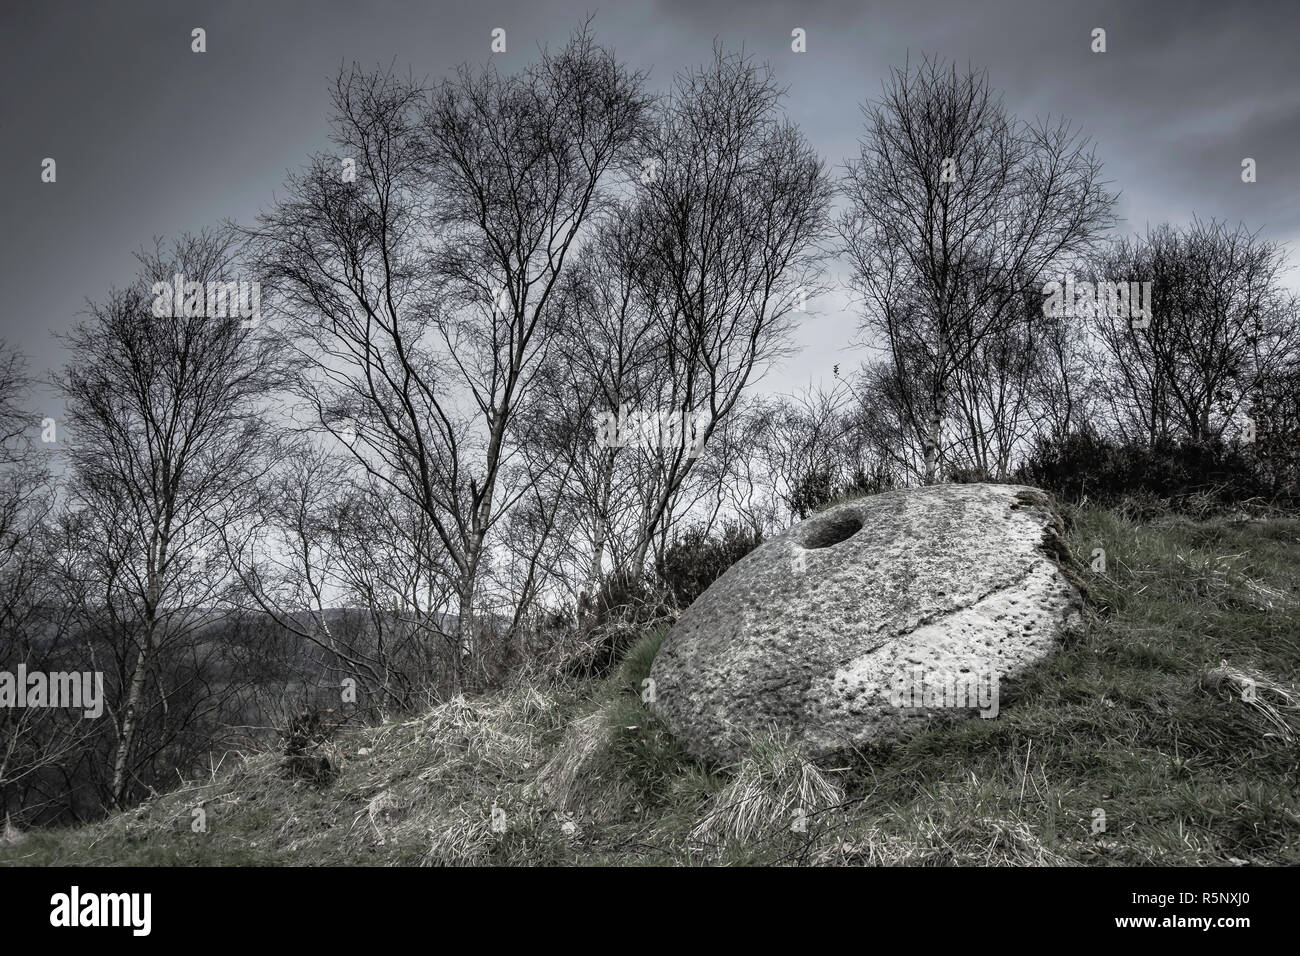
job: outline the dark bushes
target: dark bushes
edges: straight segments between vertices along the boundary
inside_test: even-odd
[[[722,573],[761,542],[761,535],[738,524],[727,524],[719,535],[709,535],[703,526],[686,531],[666,549],[658,576],[617,574],[606,577],[594,598],[583,598],[579,601],[577,647],[569,653],[564,669],[572,675],[589,676],[606,674],[622,659],[628,648],[654,627],[671,622],[677,612],[688,606]]]
[[[327,783],[338,768],[330,758],[327,745],[337,731],[342,722],[331,708],[323,712],[312,709],[305,709],[293,715],[282,732],[284,756],[281,762],[281,770],[288,777],[304,779],[314,783]]]
[[[1016,473],[1016,480],[1041,487],[1067,502],[1088,502],[1117,509],[1132,519],[1144,520],[1166,511],[1202,515],[1250,502],[1276,502],[1286,497],[1285,491],[1263,473],[1250,446],[1214,441],[1201,443],[1160,440],[1153,445],[1109,440],[1086,428],[1059,440],[1041,440]]]
[[[666,550],[661,574],[666,587],[681,608],[687,607],[733,564],[754,549],[763,540],[757,532],[736,523],[724,525],[720,536],[708,536],[703,528],[695,528],[687,531]]]

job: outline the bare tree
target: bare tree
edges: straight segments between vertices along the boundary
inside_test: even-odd
[[[864,364],[852,381],[852,388],[856,399],[855,418],[867,446],[875,450],[886,471],[896,483],[924,482],[926,474],[926,449],[931,436],[928,430],[931,417],[928,404],[933,400],[933,358],[920,342],[900,340],[893,344],[891,353]],[[950,447],[941,428],[939,458],[946,458]]]
[[[127,681],[115,717],[118,726],[111,782],[112,800],[124,804],[131,789],[134,748],[155,656],[202,624],[194,609],[209,602],[223,575],[205,559],[216,552],[212,512],[219,504],[225,508],[252,489],[267,440],[259,404],[277,377],[274,352],[251,317],[207,315],[216,300],[210,289],[227,284],[234,274],[233,241],[230,234],[207,232],[140,255],[142,274],[136,285],[114,292],[66,337],[72,359],[55,381],[65,401],[71,437],[69,503],[83,514],[93,566],[84,569],[98,589],[97,598],[120,638]],[[179,316],[166,304],[176,275],[199,285],[186,294]]]
[[[702,412],[704,444],[770,362],[785,354],[796,309],[818,290],[831,187],[820,158],[781,110],[781,94],[770,68],[716,46],[710,64],[677,77],[649,147],[642,181],[641,212],[650,222],[650,248],[640,279],[662,349],[658,409]],[[644,521],[630,566],[642,568],[653,540],[663,541],[681,507],[680,497],[696,460],[681,446],[652,459],[655,478],[645,486]]]
[[[840,234],[853,266],[854,284],[865,300],[864,326],[883,335],[898,361],[905,346],[919,346],[931,357],[930,395],[926,403],[924,480],[931,483],[938,477],[942,427],[956,370],[964,366],[982,339],[1022,317],[1011,307],[1027,283],[1036,286],[1050,266],[1085,250],[1111,222],[1114,196],[1106,192],[1095,155],[1065,121],[1024,123],[1009,115],[988,85],[987,75],[926,58],[921,65],[894,69],[880,99],[863,108],[869,126],[857,161],[850,163],[845,185],[851,206],[839,221]]]
[[[51,477],[43,455],[38,453],[32,439],[35,422],[25,403],[32,385],[24,356],[0,343],[0,578],[16,583],[24,580],[29,570],[22,565],[21,559],[32,536],[38,532],[41,523],[49,514],[54,502],[49,484]],[[20,598],[23,587],[19,586],[5,596],[13,601]]]
[[[31,437],[40,426],[26,405],[32,384],[23,355],[0,344],[0,669],[13,673],[21,663],[31,672],[57,670],[75,633],[75,622],[57,584],[51,521],[56,500],[48,466]],[[6,708],[0,709],[0,812],[24,810],[30,817],[42,811],[41,800],[32,797],[39,778],[77,753],[91,734],[90,720],[50,708]]]
[[[855,470],[863,463],[853,447],[862,436],[850,412],[850,393],[841,381],[834,389],[811,388],[792,396],[771,397],[758,400],[752,410],[754,455],[761,461],[767,486],[787,518],[803,520],[818,506],[844,492],[852,484]]]
[[[278,290],[300,360],[296,387],[321,429],[337,434],[355,427],[355,461],[381,486],[405,498],[424,513],[452,571],[460,652],[473,653],[475,601],[491,530],[528,489],[527,481],[506,486],[503,479],[514,454],[510,427],[553,340],[549,325],[553,295],[586,226],[601,211],[605,180],[628,162],[646,110],[639,81],[583,30],[562,49],[513,76],[463,69],[429,95],[387,73],[344,72],[335,87],[335,136],[344,156],[355,161],[355,182],[345,182],[337,162],[323,158],[291,183],[292,198],[262,217],[258,237],[265,274]]]
[[[1279,497],[1300,500],[1300,356],[1296,356],[1289,364],[1275,369],[1259,379],[1246,410],[1257,431],[1254,444],[1254,457],[1261,474]]]
[[[1099,256],[1091,276],[1096,281],[1151,281],[1151,313],[1147,327],[1135,326],[1128,316],[1092,309],[1086,319],[1101,350],[1101,370],[1111,426],[1129,439],[1153,444],[1176,437],[1200,443],[1220,437],[1251,403],[1251,397],[1274,373],[1294,363],[1300,343],[1296,298],[1283,289],[1279,280],[1287,265],[1284,249],[1239,225],[1232,229],[1222,222],[1194,220],[1187,228],[1159,225],[1142,236],[1121,238]]]
[[[1094,361],[1085,323],[1071,317],[1046,315],[1038,318],[1034,326],[1038,331],[1035,341],[1040,352],[1037,376],[1030,385],[1033,393],[1034,435],[1060,442],[1096,418],[1098,402],[1092,385],[1094,381]]]
[[[1006,306],[1009,320],[983,337],[971,351],[965,364],[958,367],[953,375],[949,408],[957,437],[953,465],[969,476],[992,480],[1005,480],[1021,456],[1028,451],[1044,417],[1068,412],[1040,408],[1045,382],[1054,382],[1050,348],[1066,319],[1043,316],[1043,296],[1028,283],[1019,283],[1020,295]],[[1076,384],[1067,382],[1055,397],[1071,397]]]
[[[540,418],[550,419],[552,427],[534,431],[551,434],[564,460],[567,480],[554,491],[572,502],[574,529],[586,546],[578,571],[578,593],[592,599],[599,589],[607,561],[619,574],[627,571],[644,523],[638,490],[657,477],[640,454],[592,442],[592,416],[655,407],[662,371],[662,342],[641,280],[650,250],[651,222],[632,202],[619,203],[582,252],[566,290],[565,320],[560,327],[554,374],[536,397]]]
[[[440,672],[439,637],[446,630],[441,609],[446,605],[450,578],[445,559],[425,514],[404,498],[393,496],[371,479],[348,474],[346,460],[300,435],[261,482],[256,518],[225,537],[224,544],[246,608],[265,616],[278,631],[293,638],[299,647],[319,652],[313,675],[336,689],[345,678],[355,680],[358,702],[374,714],[412,707],[439,683]]]

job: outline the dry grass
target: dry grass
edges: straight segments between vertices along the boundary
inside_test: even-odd
[[[554,753],[538,773],[536,784],[538,791],[548,796],[558,808],[567,811],[574,809],[579,802],[579,788],[598,752],[610,740],[608,715],[604,711],[599,710],[574,720]]]
[[[1260,726],[1260,737],[1265,738],[1276,737],[1282,744],[1294,746],[1300,736],[1300,691],[1294,686],[1275,681],[1257,670],[1230,666],[1225,660],[1219,666],[1207,672],[1203,683],[1208,689],[1225,693],[1229,700],[1239,700],[1255,715]]]
[[[806,832],[812,819],[839,807],[844,802],[844,794],[823,771],[797,751],[789,742],[770,732],[754,739],[731,780],[714,799],[707,812],[690,833],[690,840],[706,845],[715,845],[731,840],[746,843],[770,838],[779,831]]]
[[[1106,549],[1106,573],[1083,572],[1094,600],[1085,633],[1007,691],[999,719],[930,724],[904,741],[811,763],[779,737],[760,736],[736,767],[710,767],[695,761],[642,704],[639,694],[662,635],[649,635],[630,650],[619,673],[603,680],[524,681],[489,696],[451,699],[419,715],[368,728],[346,728],[327,744],[335,773],[322,782],[284,777],[278,753],[234,755],[203,777],[130,811],[79,829],[0,835],[0,864],[325,865],[805,864],[828,865],[1300,865],[1300,521],[1175,520],[1140,526],[1104,510],[1073,514],[1067,542],[1076,555]]]

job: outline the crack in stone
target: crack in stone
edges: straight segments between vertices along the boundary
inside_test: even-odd
[[[995,596],[1023,585],[1042,564],[1050,564],[1055,568],[1055,563],[1046,558],[1040,558],[1030,564],[1028,569],[1009,583],[992,588],[974,599],[969,603],[921,618],[909,626],[904,626],[888,637],[858,653],[841,659],[836,666],[837,670],[842,669],[854,661],[859,660],[895,643],[922,628],[934,625],[938,622],[975,609],[980,605]]]

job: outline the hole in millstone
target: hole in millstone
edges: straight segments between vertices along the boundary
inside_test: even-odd
[[[863,528],[863,522],[856,514],[847,514],[840,516],[822,520],[803,535],[803,547],[810,550],[824,548],[843,542]]]

